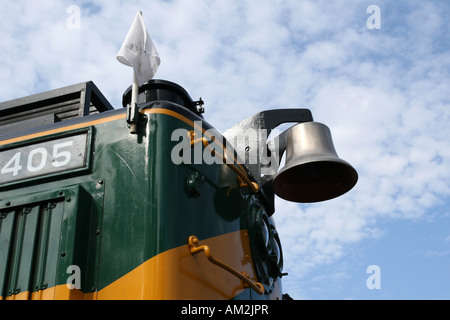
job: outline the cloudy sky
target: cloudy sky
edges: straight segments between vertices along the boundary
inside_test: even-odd
[[[116,55],[138,10],[142,10],[145,23],[161,58],[161,65],[155,77],[179,83],[196,99],[202,97],[205,102],[207,121],[223,131],[256,112],[278,108],[309,108],[316,120],[330,126],[338,155],[358,169],[359,181],[355,188],[345,195],[327,202],[304,205],[277,200],[275,217],[283,246],[287,276],[283,280],[284,291],[296,299],[450,299],[450,56],[449,1],[439,0],[342,0],[338,1],[280,0],[239,0],[29,1],[0,1],[0,102],[77,83],[92,80],[116,108],[120,107],[122,93],[131,84],[132,70],[116,61]]]

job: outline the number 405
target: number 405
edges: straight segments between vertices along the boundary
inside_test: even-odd
[[[49,166],[49,153],[47,149],[43,147],[37,147],[29,151],[27,155],[21,151],[18,152],[13,155],[0,170],[1,174],[11,174],[16,177],[23,168],[22,158],[25,158],[26,166],[26,170],[30,172],[37,172]],[[64,142],[53,145],[51,152],[52,159],[50,162],[52,167],[58,168],[67,165],[71,161],[72,155],[70,151],[62,149],[73,146],[73,140]]]

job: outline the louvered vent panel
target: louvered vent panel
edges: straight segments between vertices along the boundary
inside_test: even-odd
[[[40,126],[68,120],[114,109],[92,81],[83,83],[30,96],[0,103],[0,135],[38,127]]]

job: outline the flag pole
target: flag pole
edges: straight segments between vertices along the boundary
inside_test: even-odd
[[[137,131],[138,107],[137,109],[137,105],[138,101],[139,87],[136,72],[133,67],[133,81],[132,85],[131,102],[128,118],[130,126],[130,133],[135,134]],[[142,11],[138,9],[138,13],[142,16]]]
[[[134,134],[135,133],[137,132],[137,126],[138,110],[137,105],[138,101],[139,87],[136,72],[133,71],[133,79],[131,95],[131,102],[128,111],[127,119],[129,124],[130,124],[130,133]]]
[[[130,103],[127,108],[127,122],[130,128],[130,133],[137,133],[139,118],[138,102],[139,90],[139,85],[142,85],[152,79],[158,69],[160,62],[159,56],[149,35],[142,18],[142,11],[138,10],[138,11],[131,27],[117,55],[118,61],[133,68],[133,78]]]

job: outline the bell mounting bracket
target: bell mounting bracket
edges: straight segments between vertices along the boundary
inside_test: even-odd
[[[244,120],[227,130],[223,134],[227,140],[233,147],[239,159],[245,164],[248,169],[250,174],[260,187],[260,193],[270,215],[274,213],[274,195],[272,187],[273,176],[277,173],[280,163],[281,158],[286,148],[286,144],[285,137],[288,130],[282,132],[268,142],[268,138],[275,128],[284,123],[293,123],[295,124],[314,121],[310,109],[275,109],[273,110],[268,110],[257,113]]]

